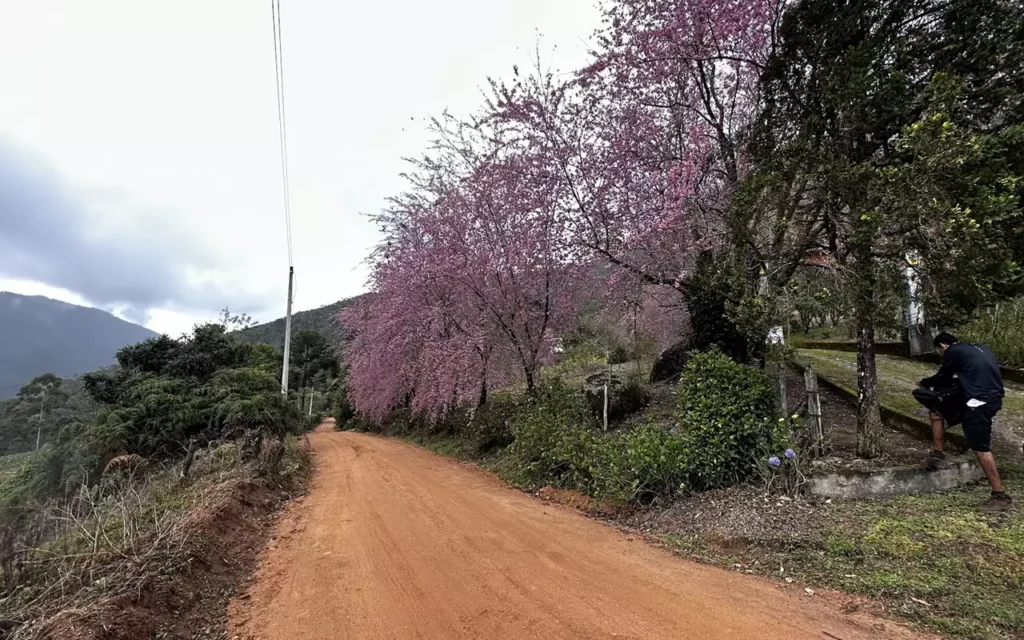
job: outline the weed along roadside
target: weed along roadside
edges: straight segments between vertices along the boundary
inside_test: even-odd
[[[985,486],[968,486],[937,494],[895,496],[863,500],[828,499],[806,495],[801,484],[818,467],[802,460],[788,421],[782,428],[774,417],[774,384],[759,371],[739,364],[718,353],[692,355],[678,385],[651,387],[652,404],[604,432],[580,390],[556,378],[543,380],[533,400],[512,391],[493,395],[486,407],[437,422],[416,421],[396,412],[380,429],[357,421],[343,427],[380,431],[495,472],[507,482],[541,498],[559,502],[633,532],[684,557],[747,574],[761,575],[821,598],[834,590],[855,596],[843,606],[905,621],[951,638],[1017,638],[1024,629],[1024,603],[1019,596],[1024,579],[1024,519],[1019,512],[996,516],[983,515],[976,508],[986,495]],[[1004,477],[1011,494],[1024,492],[1024,469],[1004,464]],[[911,459],[918,460],[918,448],[909,440]],[[823,406],[827,412],[838,399],[829,396]]]
[[[306,416],[281,392],[272,348],[240,342],[220,325],[203,325],[179,339],[154,338],[118,351],[118,367],[85,376],[85,385],[67,385],[80,394],[66,405],[84,408],[72,423],[49,425],[40,449],[0,458],[0,638],[12,640],[47,638],[74,640],[156,638],[223,639],[227,601],[247,580],[279,507],[305,491],[311,460],[303,434],[320,416]],[[2,420],[16,419],[39,399],[30,386],[0,411]]]

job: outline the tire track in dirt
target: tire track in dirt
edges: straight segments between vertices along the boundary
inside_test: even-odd
[[[403,443],[364,434],[321,431],[309,436],[318,466],[307,498],[292,505],[277,524],[275,536],[261,556],[261,566],[248,593],[231,603],[229,637],[248,640],[503,639],[608,639],[745,640],[924,638],[896,624],[861,614],[845,615],[821,599],[756,578],[688,562],[566,508],[548,504],[508,488],[488,474]]]

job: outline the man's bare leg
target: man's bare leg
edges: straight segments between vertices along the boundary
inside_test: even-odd
[[[976,452],[976,456],[979,463],[983,469],[989,482],[992,491],[996,493],[1001,493],[1005,490],[1002,483],[997,469],[997,465],[994,456],[991,452]]]
[[[929,413],[933,438],[933,450],[939,452],[943,452],[944,442],[944,430],[945,428],[943,419],[937,414],[933,412]]]

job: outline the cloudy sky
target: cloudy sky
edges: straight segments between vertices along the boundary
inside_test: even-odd
[[[225,306],[264,321],[283,316],[287,269],[278,149],[270,0],[32,0],[5,0],[0,39],[0,290],[43,295],[103,308],[158,331],[176,334],[213,317]],[[600,21],[594,0],[399,0],[388,2],[339,2],[332,0],[282,0],[297,309],[313,308],[363,291],[366,275],[362,262],[375,240],[375,230],[361,214],[379,211],[386,197],[401,189],[402,158],[422,152],[426,143],[425,119],[446,109],[463,115],[477,108],[488,76],[509,76],[514,63],[525,68],[538,45],[547,65],[569,71],[585,60],[588,38]]]

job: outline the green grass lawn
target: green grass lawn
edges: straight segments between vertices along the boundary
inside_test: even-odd
[[[806,567],[806,578],[852,593],[860,593],[887,600],[897,614],[956,638],[1024,638],[1024,514],[1019,512],[997,518],[979,513],[977,506],[987,492],[971,489],[940,494],[903,496],[875,502],[840,503],[828,516],[823,532],[821,556],[816,554]],[[1004,469],[1009,491],[1022,496],[1024,481],[1019,468]]]
[[[921,379],[935,373],[938,366],[889,355],[879,355],[876,360],[878,373],[878,382],[881,402],[887,407],[922,418],[927,420],[927,412],[910,394]],[[798,349],[795,354],[795,360],[804,365],[810,365],[821,375],[838,384],[855,391],[857,387],[856,353],[850,352]],[[1003,409],[997,416],[997,436],[1006,436],[1019,447],[1019,441],[1024,435],[1024,386],[1013,383],[1005,383],[1006,395],[1003,404]],[[1010,430],[1012,434],[1005,433],[1000,434],[1000,430]]]

